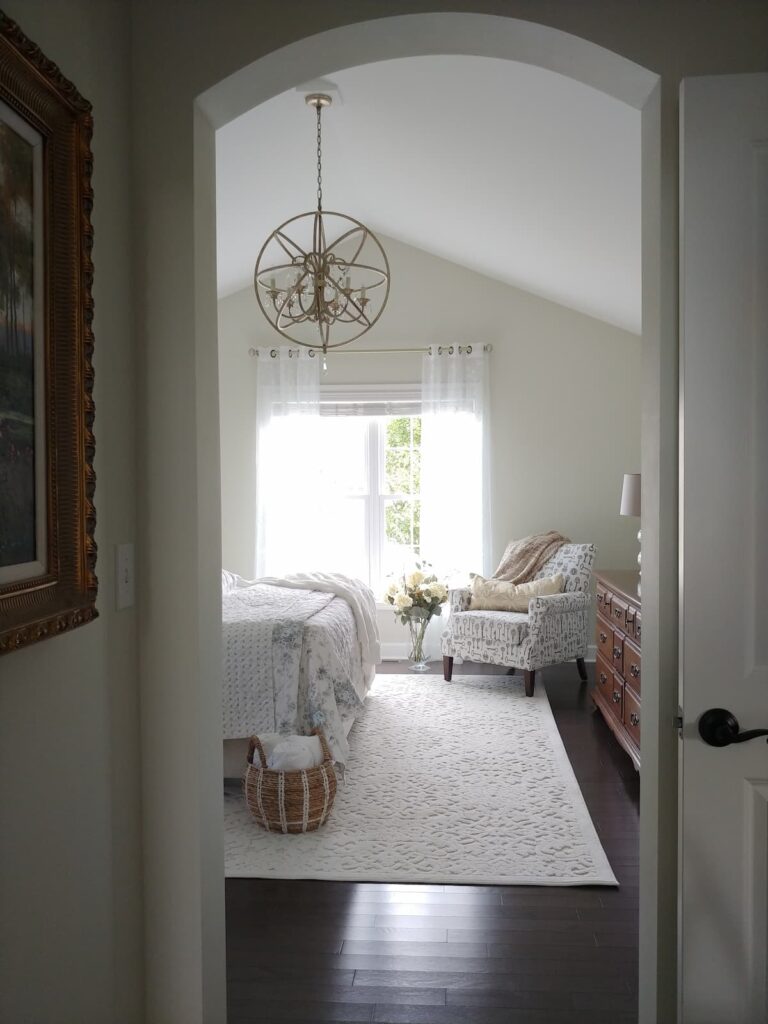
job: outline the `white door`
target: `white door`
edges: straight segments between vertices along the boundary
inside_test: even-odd
[[[681,701],[684,723],[681,751],[681,1024],[765,1024],[768,1017],[768,747],[765,736],[720,747],[708,745],[699,735],[700,716],[710,708],[731,711],[743,731],[768,727],[768,74],[691,78],[683,82],[681,120],[681,296],[683,400],[681,426],[681,581],[684,595],[681,616]],[[726,739],[734,727],[711,715],[713,739]]]

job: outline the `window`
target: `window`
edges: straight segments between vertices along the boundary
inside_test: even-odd
[[[377,595],[382,596],[387,578],[413,566],[415,561],[426,557],[446,579],[465,579],[468,572],[483,569],[484,509],[482,418],[462,410],[422,411],[421,385],[321,386],[319,403],[310,414],[288,411],[272,418],[261,436],[263,503],[257,531],[261,540],[259,574],[279,576],[289,572],[326,571],[358,577],[368,583]],[[461,465],[462,489],[445,503],[445,481],[455,474]],[[457,519],[465,528],[456,531]]]
[[[420,466],[421,416],[412,412],[399,415],[358,415],[351,407],[341,408],[325,408],[319,422],[321,461],[319,473],[320,489],[316,508],[320,522],[316,563],[318,568],[357,576],[368,582],[379,595],[387,577],[412,565],[420,553]]]

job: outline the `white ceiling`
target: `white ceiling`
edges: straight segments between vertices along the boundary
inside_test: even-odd
[[[331,76],[337,90],[332,108],[323,114],[324,208],[349,214],[379,232],[459,264],[632,331],[640,332],[640,112],[601,92],[544,69],[509,61],[475,57],[438,56],[388,61],[349,69]],[[226,295],[251,284],[255,257],[268,233],[289,216],[315,208],[315,111],[306,107],[299,91],[289,91],[257,107],[219,131],[217,141],[218,294]]]

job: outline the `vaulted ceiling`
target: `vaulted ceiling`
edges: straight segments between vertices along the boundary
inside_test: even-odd
[[[466,267],[632,331],[640,332],[640,112],[590,87],[541,68],[509,61],[460,56],[432,56],[364,65],[329,76],[334,103],[323,115],[324,208],[349,214],[379,232]],[[217,133],[218,285],[222,296],[251,284],[255,257],[268,233],[285,219],[315,207],[315,112],[304,105],[303,96],[312,86],[284,93],[246,113]]]

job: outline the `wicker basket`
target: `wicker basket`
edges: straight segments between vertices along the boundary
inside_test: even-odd
[[[258,738],[254,735],[250,740],[247,766],[244,783],[245,798],[250,811],[256,822],[269,831],[285,833],[302,833],[316,830],[326,821],[331,811],[336,793],[337,783],[332,756],[325,737],[319,729],[315,729],[312,735],[318,735],[324,756],[323,764],[309,769],[293,771],[275,771],[268,768],[263,748]],[[261,767],[252,763],[254,751],[258,751]]]

